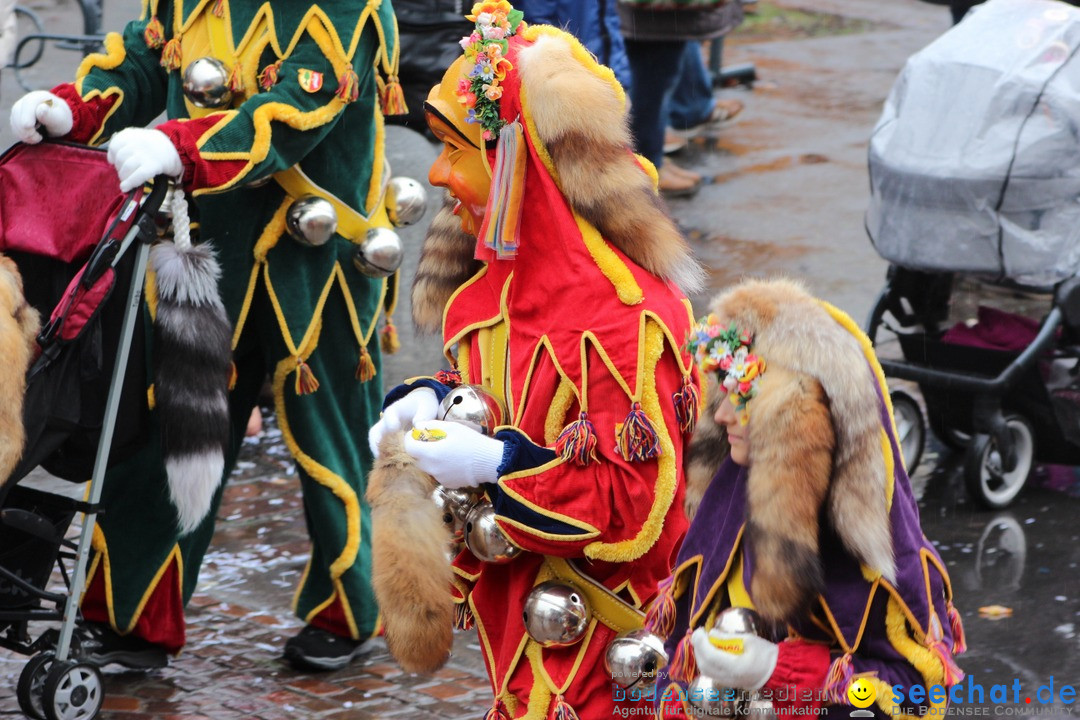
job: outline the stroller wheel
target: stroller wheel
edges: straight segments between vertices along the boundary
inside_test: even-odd
[[[899,445],[905,467],[909,475],[914,472],[920,461],[925,442],[926,430],[920,406],[912,396],[902,391],[892,391],[890,395],[897,435],[897,441]]]
[[[69,660],[62,663],[54,664],[47,674],[42,702],[47,720],[91,720],[97,717],[104,699],[103,677],[98,667],[89,663],[73,660]]]
[[[55,658],[53,652],[49,651],[34,655],[25,665],[20,675],[16,690],[17,701],[21,710],[26,716],[35,720],[45,720],[45,713],[43,705],[44,686],[49,671],[54,663]]]
[[[1021,490],[1031,470],[1034,457],[1034,433],[1029,422],[1019,415],[1006,415],[1005,421],[1015,454],[1015,461],[1012,468],[1005,467],[1004,457],[994,437],[990,435],[978,434],[973,437],[967,451],[964,472],[965,482],[971,496],[989,509],[999,509],[1007,506]]]

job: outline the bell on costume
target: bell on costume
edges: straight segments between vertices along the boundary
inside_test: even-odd
[[[583,637],[591,618],[591,612],[582,594],[571,585],[558,581],[546,581],[533,588],[526,600],[523,613],[523,619],[527,633],[535,641],[545,647],[564,647],[576,643]]]
[[[771,709],[771,703],[761,700],[748,691],[718,686],[711,678],[700,674],[688,687],[687,700],[692,710],[699,716],[729,716],[746,714],[750,702],[755,702],[760,706],[764,701]],[[752,609],[740,607],[729,607],[718,614],[711,628],[727,634],[765,636],[765,624],[759,615]],[[762,707],[761,712],[767,711]]]
[[[466,519],[470,511],[477,501],[477,497],[471,493],[461,490],[449,489],[437,484],[432,492],[432,498],[442,513],[444,524],[450,529],[453,541],[455,543],[464,541]]]
[[[376,227],[368,230],[365,239],[356,250],[354,257],[354,265],[362,273],[370,277],[381,278],[390,276],[400,267],[403,257],[403,247],[399,235],[387,228]]]
[[[465,545],[480,561],[496,564],[508,563],[520,553],[521,549],[510,542],[496,523],[494,509],[490,502],[484,501],[472,507],[467,515],[465,527]]]
[[[390,179],[386,188],[385,205],[390,222],[396,227],[402,227],[414,224],[422,218],[426,211],[427,193],[424,187],[417,181],[411,178],[403,176],[398,176]]]
[[[615,683],[625,689],[633,687],[647,689],[655,685],[660,670],[668,664],[668,658],[664,650],[664,642],[659,636],[644,629],[636,629],[619,634],[608,646],[605,657],[605,667]]]
[[[464,385],[456,388],[446,395],[440,404],[437,417],[441,420],[457,422],[488,436],[493,435],[495,428],[507,423],[507,412],[503,402],[483,386],[475,385]]]
[[[221,61],[212,57],[202,57],[191,62],[183,71],[182,87],[183,93],[192,104],[200,108],[219,108],[228,106],[232,100],[232,93],[228,85],[229,71]]]
[[[286,227],[291,237],[302,245],[310,247],[319,247],[326,244],[335,233],[337,228],[337,214],[332,204],[326,199],[312,195],[308,195],[295,200],[289,207],[286,216]]]

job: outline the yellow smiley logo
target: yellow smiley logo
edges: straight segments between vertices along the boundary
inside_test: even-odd
[[[876,691],[872,684],[864,678],[858,678],[850,684],[847,692],[847,696],[851,704],[858,708],[865,708],[871,705],[876,698]]]

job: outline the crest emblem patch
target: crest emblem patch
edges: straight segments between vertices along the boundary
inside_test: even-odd
[[[300,86],[306,91],[310,93],[316,92],[322,88],[323,84],[323,73],[311,70],[302,68],[298,70],[298,81]]]

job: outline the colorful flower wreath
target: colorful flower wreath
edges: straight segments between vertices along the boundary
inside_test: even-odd
[[[466,57],[472,64],[466,75],[459,80],[456,92],[459,100],[467,110],[467,122],[480,124],[484,128],[483,137],[485,141],[495,139],[505,122],[499,115],[499,101],[504,90],[500,83],[513,66],[505,56],[508,50],[508,38],[513,37],[522,25],[523,12],[513,8],[507,0],[476,2],[466,19],[475,23],[475,30],[460,41]]]
[[[756,396],[760,379],[765,369],[765,360],[752,352],[752,337],[732,323],[725,330],[721,326],[719,320],[713,313],[699,320],[689,332],[686,346],[703,373],[717,372],[721,383],[728,393],[729,400],[735,405],[741,423],[745,425],[749,418],[747,404]]]

